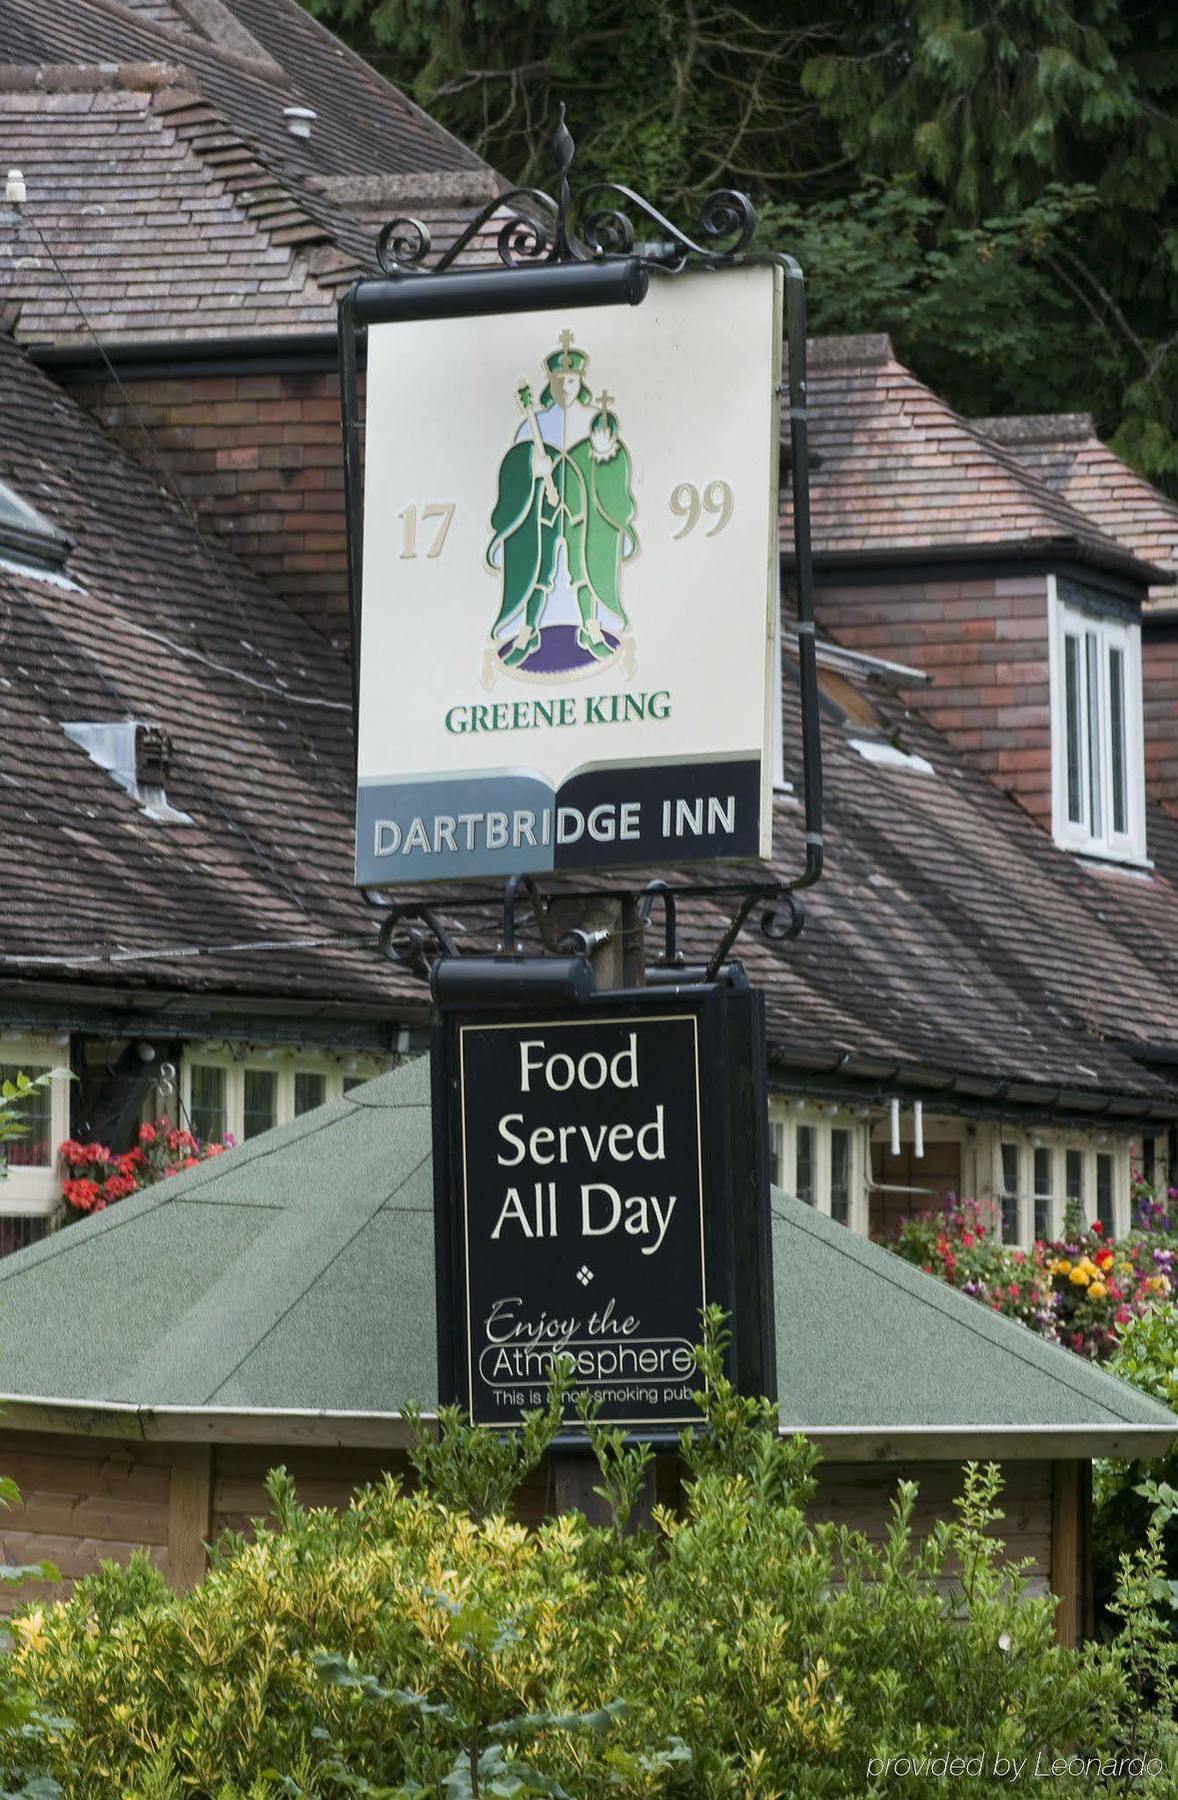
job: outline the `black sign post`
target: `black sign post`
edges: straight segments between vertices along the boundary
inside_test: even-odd
[[[509,1429],[526,1410],[542,1404],[554,1356],[572,1358],[575,1385],[600,1399],[602,1417],[647,1442],[666,1441],[699,1418],[695,1356],[702,1307],[716,1301],[732,1321],[731,1368],[743,1387],[774,1391],[762,1003],[734,969],[731,981],[601,994],[574,1008],[443,1010],[434,1038],[434,1122],[441,1397],[461,1400],[477,1424]]]

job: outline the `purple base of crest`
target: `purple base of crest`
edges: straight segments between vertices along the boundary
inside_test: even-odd
[[[556,675],[577,671],[605,659],[596,658],[577,643],[577,626],[566,624],[555,624],[541,628],[541,643],[523,662],[509,672],[546,675]],[[619,647],[619,638],[608,632],[603,632],[603,640],[613,654]],[[508,640],[499,654],[501,660],[511,648],[513,640]]]

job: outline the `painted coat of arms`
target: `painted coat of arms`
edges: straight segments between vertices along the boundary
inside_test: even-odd
[[[500,605],[483,658],[483,684],[491,688],[500,670],[516,678],[566,679],[620,659],[624,674],[633,671],[634,647],[621,591],[622,566],[638,552],[630,454],[621,436],[613,397],[603,388],[595,398],[588,383],[589,358],[567,330],[560,334],[560,347],[545,358],[545,381],[537,401],[527,380],[520,381],[516,396],[523,418],[498,470],[498,493],[485,562],[500,580]]]

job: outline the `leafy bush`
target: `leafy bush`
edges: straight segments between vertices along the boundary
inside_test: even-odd
[[[955,1515],[918,1543],[912,1531],[915,1484],[901,1483],[883,1544],[806,1517],[817,1453],[803,1439],[780,1440],[770,1403],[738,1397],[723,1378],[716,1338],[699,1354],[710,1379],[705,1430],[681,1443],[689,1475],[681,1514],[655,1508],[652,1530],[625,1531],[649,1455],[588,1419],[614,1523],[600,1528],[571,1513],[529,1531],[489,1505],[523,1472],[520,1445],[444,1417],[438,1448],[419,1427],[414,1491],[391,1477],[358,1493],[347,1513],[303,1510],[284,1471],[269,1478],[275,1522],[259,1524],[256,1541],[224,1540],[202,1585],[174,1596],[144,1560],[82,1581],[70,1600],[24,1624],[14,1662],[38,1702],[69,1714],[75,1729],[58,1743],[54,1771],[70,1800],[310,1800],[342,1796],[613,1795],[864,1797],[895,1791],[888,1758],[982,1757],[987,1773],[953,1786],[989,1793],[994,1757],[1111,1753],[1129,1738],[1156,1761],[1134,1792],[1170,1795],[1178,1766],[1154,1607],[1155,1568],[1139,1556],[1126,1562],[1123,1636],[1109,1649],[1064,1650],[1053,1642],[1053,1600],[1027,1596],[1022,1571],[1002,1554],[998,1471],[968,1467]],[[541,1456],[559,1424],[558,1405],[530,1418],[527,1457]],[[942,1795],[946,1782],[937,1765],[903,1780],[910,1796]],[[1063,1773],[1051,1782],[1057,1798],[1091,1792],[1086,1778]]]
[[[52,1741],[59,1744],[70,1722],[53,1716],[39,1705],[17,1668],[18,1658],[0,1654],[0,1800],[57,1800],[63,1789],[44,1769],[48,1758],[47,1745]],[[49,1561],[27,1566],[0,1564],[0,1586],[10,1589],[19,1588],[27,1577],[59,1581],[59,1572]],[[0,1509],[19,1504],[21,1492],[11,1478],[0,1478]],[[20,1643],[38,1631],[41,1612],[33,1612],[15,1627]],[[13,1647],[6,1634],[0,1634],[0,1653]]]
[[[52,1070],[31,1078],[20,1071],[14,1079],[6,1078],[0,1083],[0,1179],[6,1178],[8,1171],[8,1146],[27,1136],[30,1129],[21,1116],[20,1105],[38,1091],[50,1085],[55,1075],[69,1072]]]
[[[1133,1553],[1145,1540],[1159,1499],[1178,1494],[1178,1452],[1171,1451],[1166,1457],[1150,1462],[1105,1461],[1094,1464],[1094,1529],[1095,1595],[1099,1618],[1107,1618],[1122,1556]],[[1178,1307],[1168,1300],[1125,1325],[1109,1367],[1113,1373],[1172,1408],[1178,1409]],[[1159,1529],[1164,1587],[1157,1598],[1178,1597],[1178,1520],[1164,1519]],[[1170,1630],[1175,1633],[1175,1614],[1169,1609]]]

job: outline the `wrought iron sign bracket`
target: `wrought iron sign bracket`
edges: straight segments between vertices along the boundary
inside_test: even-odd
[[[511,982],[525,969],[529,980],[520,984],[518,1003],[537,998],[537,985],[565,984],[569,998],[585,999],[592,990],[588,960],[597,946],[592,933],[572,931],[554,935],[548,901],[533,876],[519,873],[506,881],[502,898],[502,936],[493,953],[460,950],[452,928],[442,923],[436,907],[412,900],[389,908],[378,935],[380,953],[431,985],[431,989],[470,988],[489,982],[499,1002],[512,994]],[[642,928],[649,928],[655,902],[663,904],[663,951],[647,966],[648,977],[687,986],[715,981],[758,904],[763,907],[759,929],[773,942],[797,937],[804,923],[804,908],[795,890],[777,881],[671,884],[660,879],[650,882],[635,901]],[[678,943],[678,905],[684,899],[722,900],[738,896],[737,907],[707,963],[689,964]],[[540,941],[542,959],[522,944],[517,923],[517,903],[521,895],[527,901]],[[489,923],[495,901],[489,896],[449,896],[444,905],[451,912],[480,912]],[[602,890],[561,890],[560,899],[601,898]],[[375,905],[381,902],[370,889],[365,892]]]

